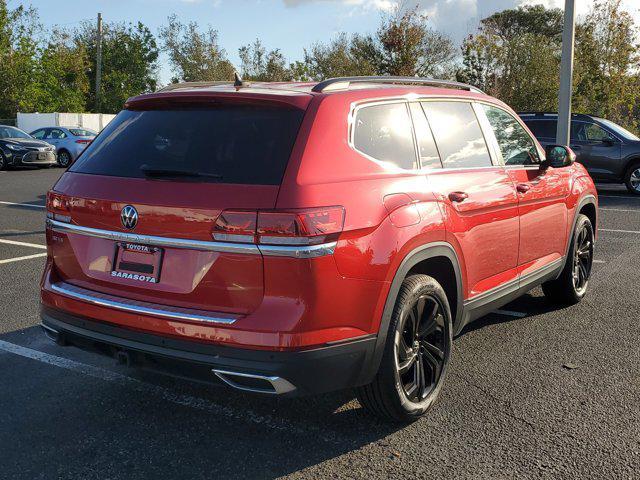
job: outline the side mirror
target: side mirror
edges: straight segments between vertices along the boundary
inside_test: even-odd
[[[613,140],[608,138],[606,138],[602,140],[602,144],[608,147],[612,147],[617,143]]]
[[[570,147],[559,145],[548,145],[545,150],[546,154],[546,159],[540,163],[540,169],[546,169],[550,167],[559,168],[570,166],[576,161],[576,155]]]

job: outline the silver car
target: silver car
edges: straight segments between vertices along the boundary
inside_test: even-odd
[[[47,127],[35,130],[31,134],[32,136],[55,146],[57,154],[57,159],[59,166],[67,168],[78,156],[93,140],[97,134],[95,131],[81,127]]]

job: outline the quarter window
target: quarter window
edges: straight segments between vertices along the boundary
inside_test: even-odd
[[[536,145],[528,133],[512,115],[501,109],[487,105],[483,105],[484,110],[491,125],[494,133],[505,165],[530,165],[539,163],[539,159]]]
[[[418,145],[419,157],[420,164],[422,168],[442,168],[442,165],[437,147],[429,124],[422,107],[419,103],[411,103],[410,107]]]
[[[492,165],[490,154],[480,126],[471,104],[466,102],[424,102],[423,107],[434,135],[444,168],[465,168],[484,167]]]
[[[390,103],[362,107],[357,111],[354,130],[354,147],[359,151],[379,161],[407,170],[416,169],[416,156],[411,122],[406,103]]]

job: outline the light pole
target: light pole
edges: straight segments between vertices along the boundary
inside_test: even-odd
[[[101,97],[100,99],[101,91],[102,63],[102,37],[103,33],[102,28],[102,17],[101,13],[98,13],[97,20],[97,32],[96,44],[97,48],[96,55],[96,66],[95,89],[95,104],[96,112],[100,114],[101,106]]]
[[[565,0],[564,22],[560,79],[559,104],[556,143],[560,145],[570,145],[571,120],[571,106],[574,54],[575,30],[575,0]]]

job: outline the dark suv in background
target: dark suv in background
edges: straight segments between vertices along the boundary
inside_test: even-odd
[[[577,161],[583,164],[596,182],[609,183],[624,183],[629,191],[634,194],[640,195],[640,138],[622,127],[608,120],[584,114],[574,114],[572,118],[571,133],[571,147],[577,155]],[[556,143],[557,113],[519,113],[520,116],[537,138],[544,146]]]

